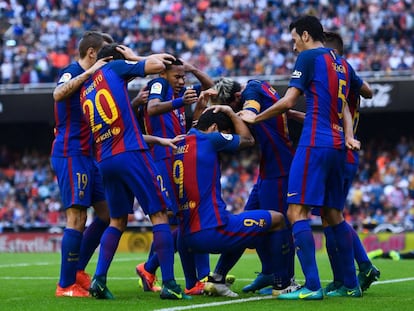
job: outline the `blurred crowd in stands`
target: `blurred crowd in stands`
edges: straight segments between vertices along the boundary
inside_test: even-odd
[[[140,55],[163,52],[175,54],[196,65],[213,77],[226,76],[289,75],[295,59],[288,27],[292,20],[304,13],[318,15],[326,30],[339,32],[344,37],[347,59],[357,71],[390,72],[412,70],[414,61],[413,46],[414,8],[411,0],[348,0],[305,0],[301,1],[285,0],[186,0],[10,0],[0,0],[0,66],[1,84],[54,82],[57,72],[77,57],[77,43],[84,30],[99,30],[109,33],[116,41],[132,48]]]
[[[393,226],[408,231],[414,231],[414,137],[401,137],[397,143],[391,144],[385,140],[379,141],[373,140],[366,144],[361,152],[359,171],[347,198],[346,209],[346,219],[360,232],[368,231],[376,228],[381,225]],[[42,228],[52,226],[60,227],[65,225],[65,216],[60,200],[57,182],[49,164],[49,155],[33,151],[22,153],[14,153],[4,146],[0,150],[0,227],[18,231],[33,228]],[[221,178],[224,196],[228,209],[235,213],[241,212],[258,174],[258,155],[257,150],[245,150],[240,154],[231,156],[226,154],[222,156],[223,173]],[[150,225],[136,201],[134,214],[129,216],[131,225]],[[316,216],[313,220],[315,225],[319,224],[320,220]]]

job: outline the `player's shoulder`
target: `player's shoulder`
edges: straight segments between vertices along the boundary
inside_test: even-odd
[[[64,83],[81,74],[84,72],[84,69],[80,66],[78,62],[74,62],[65,67],[61,70],[59,75],[58,84],[60,84]]]

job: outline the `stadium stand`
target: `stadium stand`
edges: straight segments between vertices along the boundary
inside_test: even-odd
[[[384,75],[408,75],[414,64],[413,45],[413,6],[411,1],[387,0],[352,1],[338,0],[333,1],[321,0],[296,1],[290,0],[236,0],[232,1],[222,0],[187,1],[171,0],[120,0],[62,1],[40,0],[24,1],[0,0],[0,82],[4,84],[53,82],[58,71],[76,58],[76,44],[84,30],[98,29],[112,35],[116,41],[131,47],[141,56],[164,51],[180,55],[213,77],[224,76],[289,75],[295,58],[291,48],[290,35],[287,30],[290,22],[300,14],[309,13],[318,15],[326,30],[339,32],[344,39],[347,59],[358,72],[368,71]]]

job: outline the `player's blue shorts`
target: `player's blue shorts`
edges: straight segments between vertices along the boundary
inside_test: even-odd
[[[325,206],[330,208],[343,209],[345,200],[344,189],[345,150],[330,148],[317,147],[312,148],[298,146],[290,170],[288,187],[287,200],[287,204],[298,204],[319,207]]]
[[[253,187],[250,194],[247,202],[244,209],[247,210],[254,210],[259,209],[272,210],[277,211],[285,215],[287,211],[287,207],[286,196],[287,192],[288,180],[287,176],[277,178],[269,179],[262,179],[259,177],[256,183]]]
[[[86,207],[90,207],[94,203],[105,200],[105,196],[104,192],[102,179],[95,162],[94,162],[93,157],[81,156],[73,156],[71,157],[51,157],[51,165],[57,177],[60,190],[61,198],[64,208],[66,209],[74,205],[78,205]]]
[[[98,163],[99,170],[102,174],[106,197],[108,202],[111,218],[117,218],[122,217],[133,212],[133,207],[134,197],[136,197],[143,210],[146,215],[151,215],[169,208],[171,203],[167,195],[166,191],[161,184],[162,179],[148,150],[141,150],[139,151],[132,151],[121,153],[105,159]]]
[[[174,214],[175,215],[178,211],[178,205],[177,200],[176,189],[174,185],[173,174],[173,159],[171,158],[165,158],[165,159],[157,161],[155,161],[155,164],[162,179],[161,185],[167,190],[167,194],[169,195],[171,203],[171,210]],[[177,224],[177,222],[171,223],[172,220],[170,220],[171,225],[172,224]]]
[[[358,164],[352,163],[346,163],[345,166],[344,188],[345,199],[346,199],[353,181],[357,173],[358,169]]]
[[[230,214],[228,220],[227,224],[219,227],[203,230],[198,232],[183,236],[184,245],[193,251],[199,253],[219,253],[236,251],[248,248],[256,248],[257,243],[262,243],[262,239],[267,233],[271,227],[271,215],[269,211],[263,210],[256,210],[254,211],[247,211],[236,215]]]

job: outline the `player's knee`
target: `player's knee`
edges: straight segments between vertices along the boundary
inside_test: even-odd
[[[93,206],[96,216],[102,221],[106,223],[109,223],[110,220],[109,209],[108,205],[106,201],[102,201],[94,204]]]
[[[82,232],[84,231],[87,218],[87,215],[86,208],[77,206],[73,206],[69,208],[66,211],[67,222],[66,227],[72,229]]]
[[[269,211],[271,214],[272,224],[271,229],[274,230],[280,230],[286,227],[286,225],[284,217],[282,213],[274,211]]]
[[[169,224],[169,222],[167,212],[163,211],[160,211],[155,213],[151,215],[150,214],[150,219],[153,225],[162,224]]]

